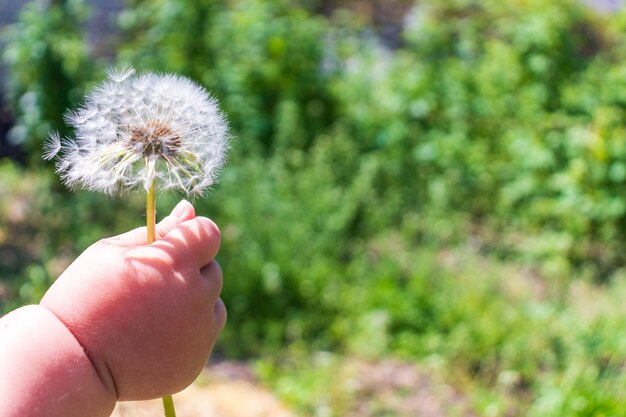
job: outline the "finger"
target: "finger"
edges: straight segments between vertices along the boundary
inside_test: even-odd
[[[176,206],[169,215],[156,225],[156,238],[159,239],[164,236],[175,227],[182,222],[191,219],[195,216],[195,211],[192,204],[185,200],[181,200]],[[147,241],[147,228],[144,226],[135,229],[109,239],[112,241],[123,246],[132,246],[145,245]]]
[[[207,265],[203,267],[200,271],[201,274],[209,288],[209,293],[211,298],[217,298],[221,292],[223,285],[223,276],[221,268],[217,262],[213,260]]]
[[[212,221],[205,217],[196,217],[178,224],[161,239],[154,242],[151,247],[160,249],[168,253],[174,262],[192,266],[199,269],[203,267],[213,260],[219,249],[220,243],[220,232],[218,228]]]
[[[168,216],[163,219],[156,227],[156,238],[159,239],[166,235],[175,227],[179,224],[195,217],[195,209],[187,200],[181,200]]]
[[[227,310],[223,301],[221,298],[218,298],[215,305],[214,310],[214,324],[216,332],[219,333],[225,326],[227,319]]]

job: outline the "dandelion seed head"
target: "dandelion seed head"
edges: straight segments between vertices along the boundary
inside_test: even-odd
[[[203,88],[189,79],[174,75],[136,74],[131,67],[120,70],[109,69],[107,79],[87,94],[82,106],[65,114],[65,121],[75,129],[75,138],[61,140],[58,134],[52,134],[45,146],[44,157],[50,159],[57,155],[57,171],[66,185],[105,192],[111,194],[139,186],[148,189],[154,182],[160,189],[179,189],[189,193],[201,193],[214,183],[224,161],[229,139],[228,125],[214,98]]]

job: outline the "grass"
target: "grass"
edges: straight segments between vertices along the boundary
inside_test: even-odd
[[[466,246],[435,251],[413,248],[417,252],[426,252],[414,257],[413,273],[408,280],[412,285],[390,287],[379,283],[369,288],[376,303],[345,319],[351,329],[342,348],[332,352],[310,352],[300,343],[277,353],[274,358],[260,362],[259,369],[264,381],[288,404],[305,416],[345,416],[476,415],[494,417],[503,416],[626,416],[626,385],[623,377],[626,366],[626,343],[622,336],[626,323],[623,299],[626,294],[626,285],[621,278],[606,285],[599,285],[584,279],[574,279],[566,286],[550,285],[549,280],[525,266],[488,257]],[[393,384],[393,377],[380,383],[380,374],[390,361],[400,369],[411,369],[414,381],[405,386]],[[411,408],[411,402],[427,391],[432,397],[428,408]],[[412,316],[428,314],[422,325]],[[424,289],[424,280],[431,280]]]

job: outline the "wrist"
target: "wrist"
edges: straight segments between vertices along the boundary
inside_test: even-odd
[[[0,414],[4,416],[55,417],[109,416],[113,410],[116,400],[116,393],[106,385],[86,352],[76,338],[56,316],[44,307],[39,305],[31,305],[15,310],[0,319]]]

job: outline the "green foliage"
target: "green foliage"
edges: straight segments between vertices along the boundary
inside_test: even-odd
[[[92,63],[84,38],[82,27],[86,17],[86,10],[82,0],[60,0],[51,2],[41,1],[34,1],[25,6],[20,14],[18,22],[8,28],[2,39],[6,46],[3,57],[8,69],[7,95],[17,118],[12,137],[13,141],[24,146],[31,154],[31,163],[35,164],[41,154],[41,143],[51,130],[56,130],[64,134],[68,133],[68,129],[61,118],[66,109],[75,106],[82,97],[84,83],[89,79]]]
[[[256,330],[242,333],[240,337],[261,336],[265,333],[275,343],[323,333],[338,305],[337,287],[343,279],[343,261],[347,262],[353,257],[352,242],[358,240],[358,222],[368,197],[375,167],[366,161],[359,161],[354,147],[340,135],[336,137],[319,138],[310,151],[292,150],[268,161],[250,160],[225,172],[220,189],[206,203],[198,201],[200,210],[216,213],[215,217],[222,226],[224,243],[220,259],[226,272],[232,269],[252,278],[233,282],[225,287],[225,297],[233,300],[231,307],[233,314],[246,318],[244,325]],[[234,187],[247,197],[232,199],[227,196]],[[330,337],[321,337],[319,343],[330,343]],[[305,312],[317,309],[315,319]],[[337,240],[344,241],[344,247],[337,247]],[[351,177],[352,170],[356,170],[359,175]],[[243,346],[255,346],[249,342],[244,342]],[[286,221],[292,227],[282,228]],[[282,230],[281,236],[276,235],[277,230]]]
[[[152,0],[136,0],[119,17],[121,25],[130,41],[120,52],[121,59],[142,69],[155,69],[181,73],[203,83],[220,99],[238,137],[245,138],[236,149],[244,152],[271,151],[276,147],[306,147],[327,125],[332,114],[332,101],[326,86],[328,75],[320,70],[323,63],[325,21],[286,1],[238,0],[227,7],[227,2],[216,0],[198,2],[187,0],[172,2]]]

